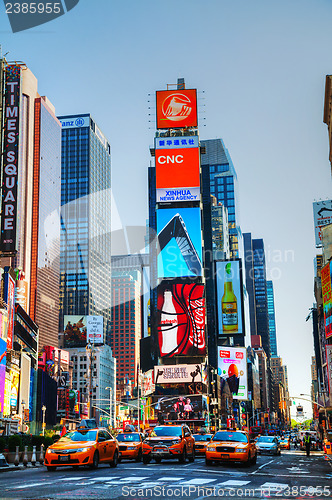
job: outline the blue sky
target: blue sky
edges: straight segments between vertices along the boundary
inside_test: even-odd
[[[38,78],[40,93],[49,97],[59,115],[91,112],[112,145],[113,193],[123,223],[144,225],[147,215],[147,168],[150,164],[149,147],[153,143],[154,121],[154,92],[184,76],[188,87],[198,88],[200,135],[202,139],[222,137],[231,156],[238,175],[240,196],[240,221],[243,232],[251,232],[254,238],[264,238],[267,254],[268,275],[275,272],[275,291],[279,353],[288,367],[291,396],[310,392],[311,326],[305,319],[313,302],[313,259],[315,255],[312,209],[313,200],[331,198],[331,177],[328,159],[328,139],[326,126],[322,123],[325,75],[332,72],[332,2],[328,0],[281,0],[277,2],[262,0],[194,0],[142,1],[80,0],[79,5],[66,15],[48,24],[12,35],[2,2],[0,8],[0,40],[8,59],[24,61]],[[282,262],[274,261],[277,252]]]

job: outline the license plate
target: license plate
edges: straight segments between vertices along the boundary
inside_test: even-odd
[[[62,462],[68,462],[70,458],[69,454],[68,456],[59,456],[59,461]]]
[[[229,454],[221,454],[221,458],[229,458]]]

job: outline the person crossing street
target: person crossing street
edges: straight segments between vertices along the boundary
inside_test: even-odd
[[[306,452],[307,457],[311,456],[310,455],[311,441],[311,437],[309,433],[310,432],[306,432],[305,436],[304,437],[304,441]]]

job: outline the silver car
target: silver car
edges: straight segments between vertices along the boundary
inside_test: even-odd
[[[264,453],[274,455],[280,455],[281,453],[280,448],[280,444],[277,438],[273,436],[261,436],[257,439],[256,444],[257,450],[259,454],[263,454]]]

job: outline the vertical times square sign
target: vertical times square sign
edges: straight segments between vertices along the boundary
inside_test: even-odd
[[[2,201],[1,232],[0,251],[6,254],[14,254],[16,250],[16,232],[17,210],[17,191],[18,169],[19,141],[19,119],[20,115],[19,111],[20,91],[21,67],[12,65],[5,68],[5,85],[4,120],[4,141],[2,183]]]

